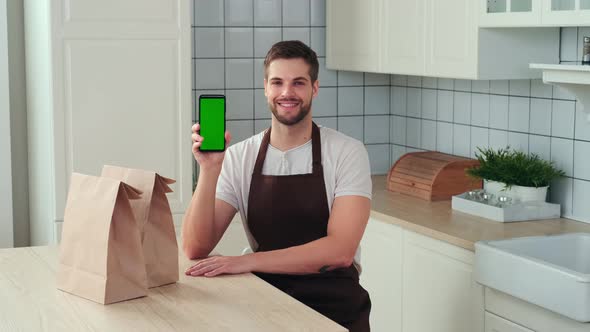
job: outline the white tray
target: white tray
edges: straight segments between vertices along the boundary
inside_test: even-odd
[[[501,207],[471,200],[466,198],[466,192],[452,197],[452,209],[500,222],[509,222],[560,218],[560,204],[556,204],[544,202],[524,202],[508,205]]]

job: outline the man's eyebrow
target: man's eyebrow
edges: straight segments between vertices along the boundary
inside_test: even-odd
[[[293,79],[295,81],[299,81],[304,80],[302,81],[307,81],[309,80],[305,77],[295,77],[297,78]]]

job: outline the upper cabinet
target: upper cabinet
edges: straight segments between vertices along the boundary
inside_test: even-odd
[[[516,79],[539,78],[541,73],[528,67],[530,62],[558,63],[559,30],[555,28],[535,29],[479,29],[479,2],[471,0],[374,0],[370,1],[356,0],[327,0],[327,67],[331,69],[388,73],[393,74],[470,79]]]
[[[537,27],[560,26],[590,26],[590,0],[479,0],[480,6],[480,27]]]
[[[378,50],[381,27],[381,20],[374,19],[380,15],[382,5],[381,1],[339,0],[327,2],[326,19],[328,26],[336,27],[337,31],[332,30],[326,35],[327,53],[326,63],[328,67],[334,69],[374,72],[378,71],[381,54]]]

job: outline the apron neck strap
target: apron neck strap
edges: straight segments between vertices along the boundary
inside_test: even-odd
[[[321,148],[320,131],[318,126],[312,121],[312,159],[313,157],[312,166],[312,173],[317,175],[322,171],[321,156]],[[262,169],[270,142],[271,126],[265,133],[262,140],[257,157],[254,169],[253,174],[262,174]]]

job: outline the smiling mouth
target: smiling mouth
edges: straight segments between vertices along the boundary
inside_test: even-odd
[[[300,102],[296,101],[291,101],[292,100],[288,101],[280,101],[276,103],[283,108],[289,109],[294,108],[300,105]]]

